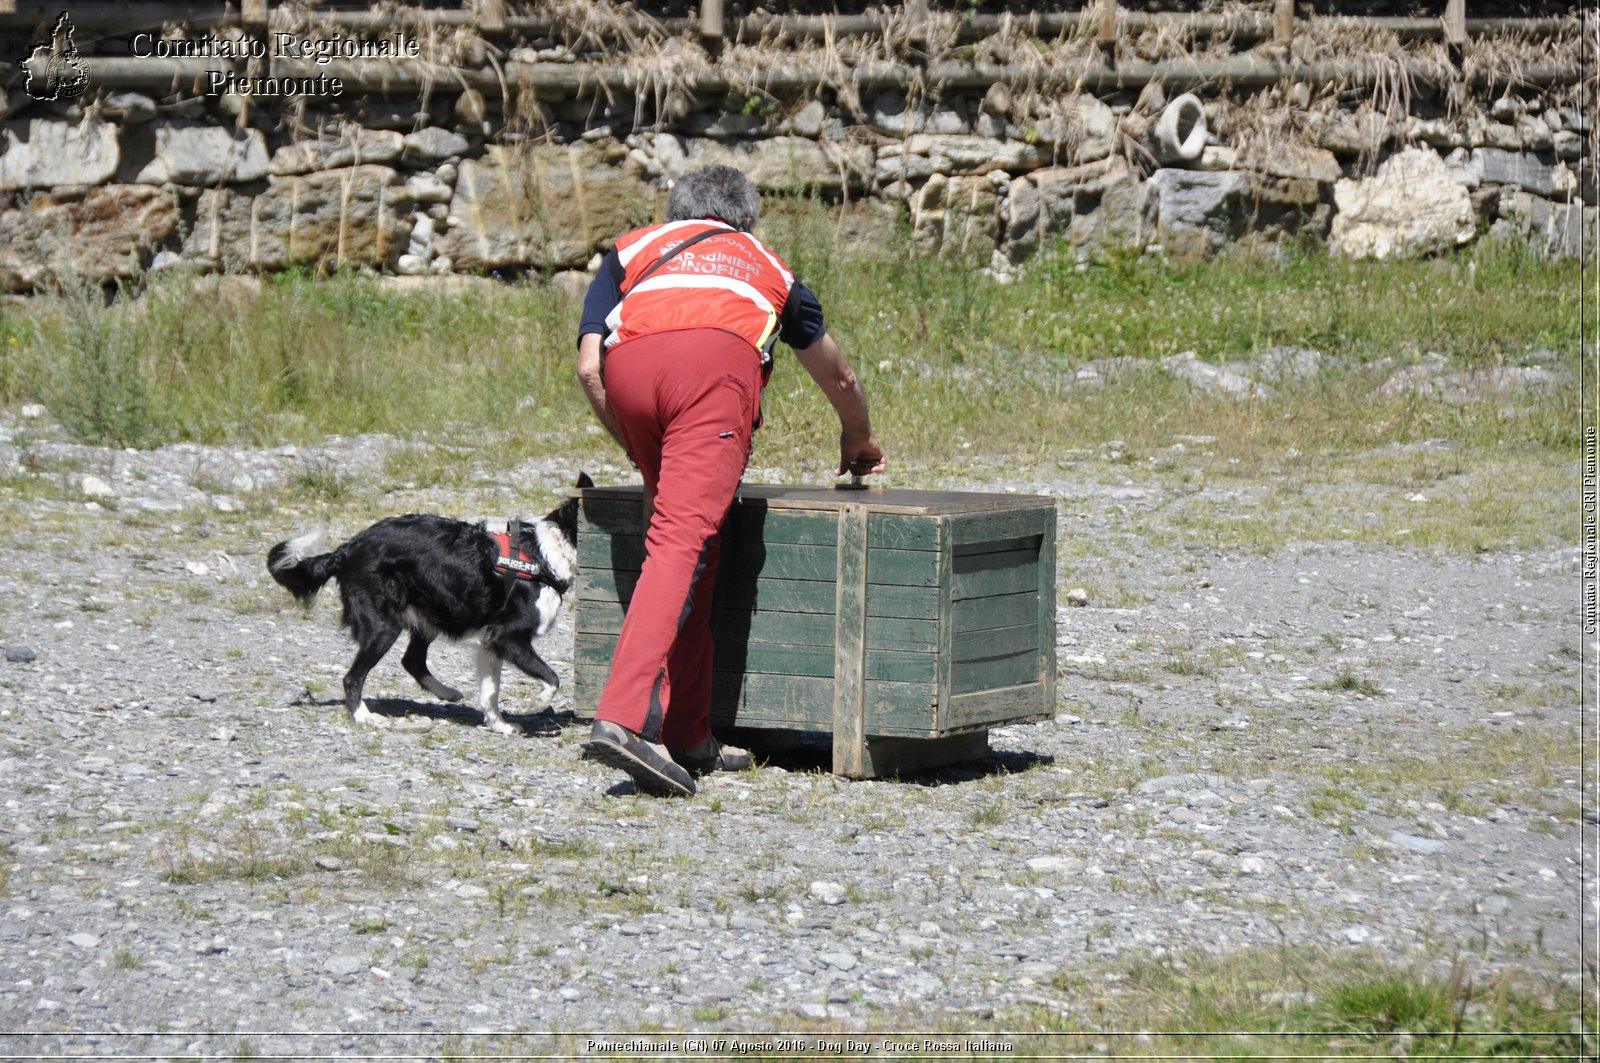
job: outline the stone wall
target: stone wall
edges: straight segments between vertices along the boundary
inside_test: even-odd
[[[998,83],[921,91],[681,94],[664,102],[596,89],[503,104],[476,91],[353,96],[328,106],[117,90],[101,85],[75,100],[35,102],[12,87],[0,131],[0,289],[21,293],[69,276],[127,278],[142,270],[238,271],[363,268],[403,274],[582,270],[619,232],[657,216],[665,187],[684,170],[711,163],[737,165],[767,192],[891,204],[908,220],[918,247],[1004,274],[1060,240],[1083,256],[1113,249],[1205,257],[1240,245],[1255,252],[1312,240],[1353,258],[1444,253],[1487,232],[1525,239],[1542,254],[1572,256],[1591,249],[1599,205],[1590,106],[1570,91],[1491,90],[1446,102],[1421,94],[1401,111],[1373,107],[1375,94],[1284,85],[1190,96],[1149,84],[1134,91],[1032,93],[1025,102]],[[1263,101],[1278,135],[1262,140]],[[553,59],[531,48],[520,60]]]

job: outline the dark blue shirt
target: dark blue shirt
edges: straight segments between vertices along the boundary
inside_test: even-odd
[[[823,311],[817,298],[803,282],[795,280],[779,316],[778,337],[791,348],[802,349],[815,345],[825,334]],[[622,300],[621,285],[626,275],[617,252],[613,247],[607,254],[585,297],[579,337],[593,333],[605,337],[610,331],[605,322],[608,315]]]

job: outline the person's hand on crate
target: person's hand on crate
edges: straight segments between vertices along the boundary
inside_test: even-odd
[[[883,449],[870,429],[863,435],[855,435],[848,431],[841,432],[840,443],[840,462],[835,475],[842,476],[848,473],[859,477],[883,472],[886,467],[886,459]]]

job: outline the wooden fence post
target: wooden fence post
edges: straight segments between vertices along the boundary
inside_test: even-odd
[[[1465,0],[1446,0],[1444,16],[1444,38],[1446,43],[1453,47],[1463,47],[1466,42],[1466,33]]]
[[[1459,73],[1462,68],[1467,42],[1465,12],[1465,0],[1446,0],[1443,22],[1443,32],[1445,47],[1451,62]],[[1461,94],[1461,88],[1458,82],[1453,85],[1452,93]]]
[[[504,4],[504,0],[480,0],[478,14],[479,29],[486,33],[500,34],[504,32],[506,27]]]
[[[722,0],[701,0],[700,8],[699,29],[700,36],[707,42],[721,43],[725,37],[724,5]]]
[[[1114,60],[1117,37],[1117,0],[1099,0],[1098,8],[1096,12],[1096,34],[1100,47],[1108,62]]]
[[[909,28],[909,37],[912,42],[925,46],[928,36],[929,7],[927,0],[905,0],[904,6]]]
[[[1281,45],[1291,44],[1294,33],[1294,0],[1275,0],[1274,13],[1274,41]]]

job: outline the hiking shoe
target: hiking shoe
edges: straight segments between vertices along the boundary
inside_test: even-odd
[[[749,768],[752,763],[752,756],[748,751],[720,743],[715,737],[709,736],[699,744],[688,749],[670,751],[674,760],[696,776],[718,771],[739,771]]]
[[[648,741],[619,725],[608,721],[597,720],[593,723],[590,739],[582,745],[583,756],[623,771],[631,778],[639,790],[657,796],[692,796],[696,791],[695,783],[688,773],[667,756],[664,747]]]

